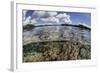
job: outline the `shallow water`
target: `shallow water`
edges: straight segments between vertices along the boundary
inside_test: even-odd
[[[24,31],[23,34],[23,43],[26,44],[33,42],[50,41],[65,40],[79,41],[89,43],[91,42],[91,30],[85,29],[81,29],[77,27],[65,26],[47,26],[45,27],[37,27],[29,31]]]
[[[74,60],[87,59],[91,59],[91,30],[86,29],[82,29],[78,27],[64,26],[48,26],[44,27],[37,27],[29,31],[24,31],[23,34],[23,62],[34,62],[49,61],[53,61],[70,60]]]

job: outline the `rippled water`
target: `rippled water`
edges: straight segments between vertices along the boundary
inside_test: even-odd
[[[91,39],[91,30],[85,29],[81,29],[78,27],[64,26],[47,26],[43,27],[38,27],[31,29],[33,30],[28,31],[24,31],[23,34],[23,39],[24,37],[23,42],[25,44],[33,42],[48,41],[63,40],[80,41],[78,42],[81,42],[90,43]]]

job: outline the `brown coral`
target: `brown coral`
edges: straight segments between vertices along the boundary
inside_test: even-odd
[[[53,61],[68,60],[74,60],[85,59],[89,59],[91,58],[90,53],[91,52],[90,49],[90,45],[84,45],[78,42],[76,43],[77,42],[63,41],[52,41],[50,42],[50,41],[48,42],[32,43],[26,46],[25,46],[23,51],[24,51],[24,56],[23,54],[24,59],[23,57],[24,60],[22,61],[27,62],[31,62],[46,61]],[[27,47],[30,48],[27,46],[32,46],[30,49],[30,51],[27,50],[26,52],[25,50]],[[34,54],[26,54],[28,53],[32,53]],[[35,52],[35,54],[33,53]]]

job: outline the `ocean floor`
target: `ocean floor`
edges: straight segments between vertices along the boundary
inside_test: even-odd
[[[23,62],[34,62],[49,61],[63,61],[74,60],[78,60],[91,59],[91,45],[89,44],[83,44],[78,42],[64,41],[50,41],[46,42],[37,42],[28,44],[23,46]]]

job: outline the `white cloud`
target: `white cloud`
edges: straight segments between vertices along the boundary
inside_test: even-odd
[[[34,11],[32,15],[33,18],[42,18],[40,17],[44,18],[51,17],[57,15],[57,12],[53,12],[43,11]]]
[[[70,18],[70,16],[68,14],[64,13],[60,13],[55,17],[60,18]]]
[[[27,19],[26,18],[25,15],[26,17],[27,10],[23,10],[23,20]]]
[[[30,22],[33,24],[36,24],[37,22],[37,20],[36,19],[32,19]]]
[[[24,21],[24,25],[28,24],[29,23],[35,24],[35,23],[39,24],[38,23],[40,24],[43,23],[49,23],[53,24],[51,23],[60,24],[71,24],[72,22],[70,18],[70,17],[71,16],[66,13],[59,13],[55,12],[43,11],[34,11],[32,15],[33,16],[28,16]],[[27,11],[22,12],[25,14],[26,12]]]
[[[72,22],[70,18],[70,15],[69,15],[65,13],[60,13],[56,16],[59,20],[60,24],[71,24]]]
[[[55,17],[49,17],[47,18],[41,18],[41,21],[45,23],[59,23],[59,19]]]
[[[72,24],[72,21],[71,20],[66,18],[63,18],[60,20],[61,24]]]
[[[50,17],[57,15],[57,12],[47,12],[48,16],[52,16]]]
[[[28,16],[23,23],[25,25],[31,23],[31,16]]]
[[[46,16],[46,11],[34,11],[32,15],[33,18],[39,18],[45,16]]]

